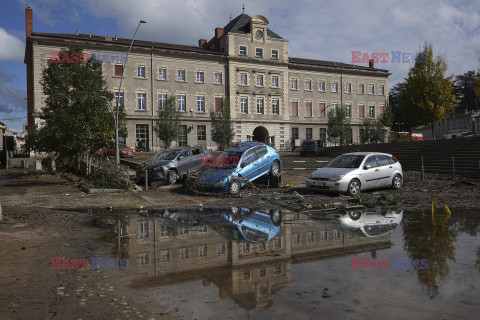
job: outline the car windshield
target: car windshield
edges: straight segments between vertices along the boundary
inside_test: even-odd
[[[315,141],[304,141],[302,144],[302,145],[307,146],[315,145]]]
[[[152,158],[153,161],[166,160],[174,160],[180,151],[181,150],[170,149],[169,150],[165,150],[158,153]]]
[[[330,162],[327,166],[327,167],[336,168],[359,168],[362,162],[365,157],[364,155],[341,155],[336,158]]]
[[[265,233],[259,230],[252,229],[242,225],[241,229],[245,239],[254,242],[264,242],[268,241],[268,234]]]
[[[243,153],[244,152],[232,151],[223,151],[218,157],[214,157],[213,160],[214,160],[213,165],[214,167],[219,168],[225,169],[237,167],[239,161]]]

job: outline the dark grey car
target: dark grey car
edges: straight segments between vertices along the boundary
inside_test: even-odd
[[[196,171],[202,167],[203,163],[211,157],[211,152],[204,149],[193,147],[180,147],[178,148],[167,149],[158,153],[144,165],[137,169],[137,176],[139,180],[145,180],[145,170],[148,170],[148,181],[165,181],[169,184],[175,184],[179,179],[185,177],[188,171],[191,173]]]

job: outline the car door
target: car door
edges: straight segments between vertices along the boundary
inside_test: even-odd
[[[255,178],[262,176],[269,172],[270,168],[270,157],[268,154],[268,150],[266,146],[257,146],[256,148],[255,146],[256,160],[256,167]]]
[[[363,165],[363,170],[362,174],[363,178],[365,181],[365,185],[363,189],[369,189],[377,187],[379,181],[380,175],[380,171],[378,167],[376,155],[371,155],[369,156],[368,156]]]
[[[252,180],[256,167],[256,156],[254,148],[251,148],[243,153],[243,154],[240,161],[240,167],[239,174],[249,180]]]
[[[201,168],[202,166],[202,160],[203,160],[202,156],[203,150],[199,148],[192,148],[191,150],[192,154],[191,159],[191,164],[189,168],[192,172],[197,170]]]
[[[386,155],[377,155],[378,168],[380,173],[379,182],[377,186],[379,187],[390,186],[392,182],[393,176],[393,165],[389,162],[390,157]]]
[[[177,169],[178,173],[180,176],[186,174],[187,169],[191,169],[192,167],[192,160],[191,153],[190,149],[183,149],[177,156]]]

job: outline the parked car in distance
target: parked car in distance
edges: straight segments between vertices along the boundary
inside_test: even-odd
[[[268,175],[272,178],[274,186],[279,183],[281,172],[281,163],[280,156],[274,148],[259,142],[244,142],[233,145],[222,152],[210,166],[207,162],[206,166],[197,172],[196,177],[191,177],[190,181],[186,182],[187,187],[192,187],[196,190],[210,192],[220,194],[226,194],[235,195],[240,193],[240,189],[249,181],[253,181],[261,177]]]
[[[302,142],[300,149],[300,156],[312,155],[317,156],[321,153],[320,152],[322,145],[322,141],[308,140],[306,140]]]
[[[136,154],[133,148],[126,146],[122,148],[120,148],[119,153],[121,158],[133,158]],[[104,153],[106,156],[110,156],[114,157],[116,156],[115,151],[116,153],[116,149],[114,148],[106,148],[104,149]]]
[[[151,160],[148,161],[137,169],[137,177],[141,180],[145,180],[145,170],[148,170],[148,181],[165,181],[171,185],[176,183],[180,179],[186,176],[187,172],[192,173],[200,169],[205,158],[209,158],[211,156],[211,152],[204,149],[193,147],[180,147],[178,148],[166,149],[153,156]]]
[[[341,155],[337,157],[329,163],[323,168],[318,169],[309,176],[306,181],[307,188],[308,187],[324,191],[347,193],[353,196],[360,194],[361,191],[370,189],[386,187],[401,188],[403,184],[403,173],[401,165],[396,158],[389,154],[384,153],[362,152],[355,152]]]

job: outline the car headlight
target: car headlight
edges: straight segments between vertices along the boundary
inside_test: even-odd
[[[346,175],[337,175],[332,177],[328,180],[334,181],[337,181],[343,179],[343,177]]]

